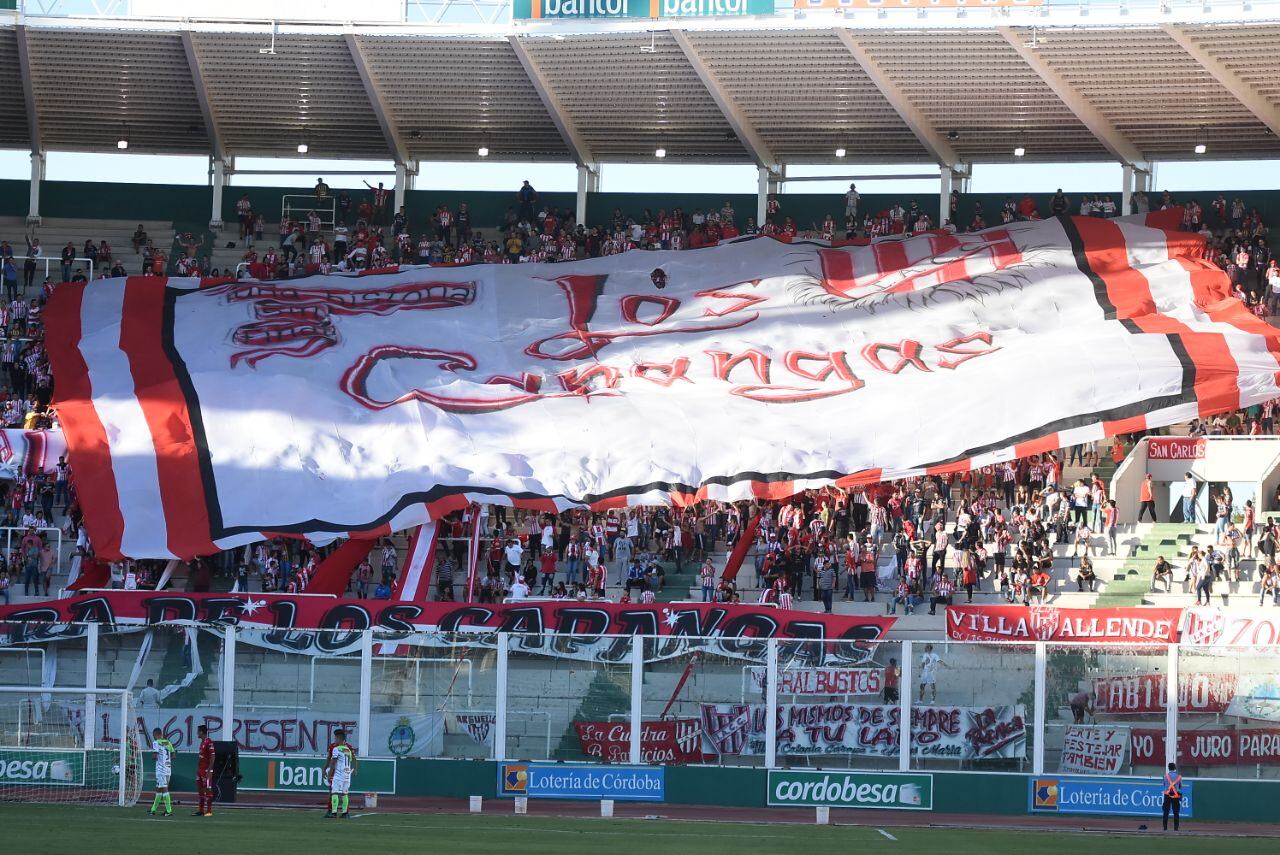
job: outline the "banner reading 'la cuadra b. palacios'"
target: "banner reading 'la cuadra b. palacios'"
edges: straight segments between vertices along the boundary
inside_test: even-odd
[[[1280,335],[1233,299],[1227,276],[1202,259],[1202,240],[1175,228],[1176,210],[1133,221],[1064,217],[963,234],[931,233],[859,246],[755,238],[684,252],[634,252],[561,264],[478,265],[220,284],[136,278],[59,285],[46,312],[57,399],[89,532],[98,557],[188,557],[260,539],[264,532],[310,534],[400,530],[471,501],[505,500],[540,510],[793,495],[802,489],[958,470],[1240,407],[1278,396]]]

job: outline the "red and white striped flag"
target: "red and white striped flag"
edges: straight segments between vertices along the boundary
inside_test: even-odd
[[[59,285],[46,313],[60,415],[90,535],[99,556],[187,557],[277,534],[324,535],[397,531],[481,501],[544,510],[791,495],[806,488],[952,471],[1243,407],[1280,396],[1280,334],[1233,299],[1226,275],[1202,259],[1203,242],[1159,213],[1145,219],[1054,218],[968,234],[932,233],[862,246],[747,238],[692,252],[636,252],[561,264],[484,265],[197,287],[197,281],[134,278]]]

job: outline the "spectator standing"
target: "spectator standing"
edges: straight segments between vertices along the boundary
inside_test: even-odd
[[[856,183],[851,183],[849,189],[845,195],[845,213],[846,219],[851,218],[857,219],[860,195],[856,189]]]
[[[899,690],[901,674],[901,669],[895,658],[890,658],[889,664],[885,667],[883,700],[887,704],[896,704],[900,702]]]
[[[1159,521],[1156,515],[1153,488],[1153,477],[1151,473],[1147,473],[1140,487],[1140,496],[1139,494],[1140,505],[1137,517],[1137,522],[1142,522],[1144,514],[1149,513],[1153,523]]]
[[[831,614],[833,609],[832,602],[833,591],[835,584],[835,572],[832,562],[822,559],[822,564],[817,573],[817,589],[824,608],[824,613]]]
[[[519,204],[519,222],[532,222],[535,214],[535,208],[538,198],[537,192],[532,186],[528,180],[524,180],[521,187],[517,193],[517,200]]]

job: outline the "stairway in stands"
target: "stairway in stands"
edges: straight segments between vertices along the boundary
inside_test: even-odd
[[[1155,563],[1160,556],[1181,567],[1180,557],[1188,553],[1197,527],[1191,524],[1159,523],[1154,525],[1107,580],[1108,583],[1095,604],[1104,607],[1136,606],[1142,604],[1150,592]]]

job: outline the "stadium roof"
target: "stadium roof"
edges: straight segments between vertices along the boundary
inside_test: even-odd
[[[1280,17],[1256,22],[1237,5],[1235,19],[1208,24],[1158,11],[1089,16],[1088,7],[1025,9],[815,13],[728,19],[526,22],[497,25],[270,23],[12,16],[0,29],[0,147],[113,152],[123,136],[132,152],[294,157],[301,143],[313,157],[470,161],[483,144],[495,159],[595,162],[652,162],[659,146],[673,162],[777,164],[831,162],[836,148],[846,148],[850,162],[1005,162],[1019,145],[1035,161],[1190,159],[1198,143],[1215,159],[1280,157]]]

